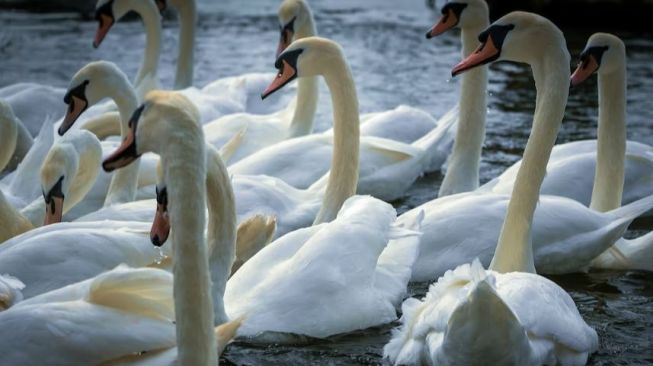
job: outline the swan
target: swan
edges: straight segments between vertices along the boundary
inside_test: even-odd
[[[487,66],[481,66],[464,74],[461,83],[459,108],[458,125],[451,155],[448,160],[446,173],[439,190],[438,196],[442,197],[453,194],[475,190],[479,185],[479,167],[485,132],[487,75]],[[441,9],[442,17],[426,34],[426,38],[432,38],[456,27],[461,28],[462,56],[466,57],[473,52],[477,41],[476,36],[489,25],[489,12],[487,4],[484,0],[460,0],[446,3]]]
[[[18,165],[23,159],[33,144],[33,140],[29,132],[22,123],[18,120],[9,104],[0,98],[0,128],[3,132],[0,136],[0,172],[7,172],[15,170]]]
[[[121,139],[127,138],[129,118],[138,105],[138,100],[134,89],[123,72],[115,64],[105,61],[90,62],[80,69],[71,79],[64,100],[69,107],[65,117],[58,130],[59,135],[65,134],[85,111],[107,97],[111,98],[118,107],[120,118],[120,129]],[[141,165],[141,159],[129,166],[116,172],[112,176],[110,185],[103,204],[109,206],[134,200],[138,189],[155,184],[156,178],[155,166],[157,159],[150,154],[145,157],[146,164]],[[112,150],[116,147],[113,143]]]
[[[628,202],[638,197],[653,194],[652,190],[643,181],[649,180],[653,171],[652,158],[653,150],[650,146],[626,140],[625,122],[626,88],[626,62],[625,45],[617,36],[605,33],[595,33],[588,40],[577,68],[571,78],[571,85],[576,86],[596,72],[599,77],[599,124],[596,175],[609,174],[613,179],[594,185],[589,207],[599,211],[605,211],[619,207],[624,202]],[[649,260],[653,255],[653,245],[650,233],[634,240],[620,239],[615,245],[592,262],[593,268],[622,269],[636,269],[651,270],[653,266]],[[642,148],[639,156],[632,153],[634,145]],[[624,170],[632,174],[626,174],[624,183]]]
[[[314,74],[313,70],[320,69],[331,92],[334,115],[334,129],[321,134],[300,137],[284,141],[258,151],[230,166],[230,173],[245,175],[266,175],[278,178],[297,188],[306,188],[320,179],[319,184],[325,184],[339,173],[325,174],[339,165],[335,163],[331,164],[328,157],[332,155],[347,160],[350,165],[357,164],[351,153],[344,153],[345,149],[349,150],[358,144],[359,124],[358,104],[346,103],[355,93],[354,83],[341,49],[332,47],[315,47],[322,57],[308,57],[301,50],[305,43],[323,44],[320,37],[308,37],[297,40],[280,55],[275,65],[280,72],[263,94],[264,98],[278,90],[294,79]],[[450,140],[447,132],[455,122],[455,113],[448,113],[438,122],[438,126],[422,138],[410,145],[386,139],[367,136],[360,139],[360,162],[358,186],[358,193],[371,195],[384,200],[398,199],[421,173],[439,168],[446,158]],[[336,214],[337,210],[332,210],[332,215]]]
[[[481,47],[454,68],[453,74],[496,60],[509,60],[525,62],[531,65],[538,89],[536,113],[532,130],[494,255],[489,269],[485,270],[478,259],[449,270],[433,284],[423,300],[409,299],[403,303],[402,323],[384,349],[384,356],[397,365],[427,364],[438,365],[460,364],[585,365],[590,354],[598,348],[598,337],[595,331],[584,322],[570,296],[558,285],[535,272],[531,234],[533,214],[538,203],[539,189],[546,172],[546,164],[561,124],[568,94],[567,71],[569,57],[562,33],[548,20],[538,15],[515,11],[502,17],[480,34]]]
[[[43,195],[19,210],[6,199],[4,194],[0,193],[0,212],[3,224],[0,228],[0,243],[10,238],[39,226],[60,220],[63,214],[67,212],[82,200],[91,189],[99,170],[88,167],[98,167],[101,161],[102,154],[101,145],[92,133],[79,130],[72,133],[56,142],[49,151],[43,163],[40,173],[41,188]]]
[[[599,97],[598,140],[585,140],[571,142],[555,146],[547,170],[547,174],[542,187],[542,193],[570,198],[599,211],[610,210],[653,194],[653,186],[647,183],[653,178],[653,148],[645,144],[626,140],[626,61],[625,46],[622,41],[615,37],[599,33],[590,38],[577,70],[571,78],[572,85],[577,85],[596,71],[598,75]],[[509,193],[514,181],[520,163],[518,162],[502,174],[484,185],[481,189],[498,193]],[[592,184],[592,176],[603,174],[609,177],[600,184]]]
[[[134,82],[140,100],[148,91],[160,88],[158,80],[158,66],[161,50],[161,20],[158,6],[152,1],[128,0],[97,0],[95,16],[99,23],[93,45],[98,48],[113,25],[128,12],[133,10],[142,18],[146,34],[146,43],[145,56]],[[262,84],[268,76],[260,74],[248,74],[233,78],[219,80],[210,87],[201,90],[194,87],[189,87],[181,91],[198,106],[203,123],[213,120],[221,116],[238,112],[249,111],[248,90],[260,90]],[[195,4],[190,5],[183,2],[176,2],[178,8],[189,9],[180,12],[180,18],[184,30],[195,26]],[[193,48],[193,45],[184,46],[188,42],[187,35],[195,32],[184,31],[184,38],[180,38],[181,45],[180,52]],[[269,113],[279,109],[279,103],[272,103],[278,108],[257,112]],[[189,61],[183,61],[190,55],[186,54],[180,54],[179,59],[184,63]],[[277,99],[282,102],[286,99],[281,96]]]
[[[490,263],[509,201],[510,195],[484,191],[482,187],[476,191],[452,195],[432,200],[401,215],[397,221],[411,221],[422,211],[426,212],[422,227],[423,235],[420,244],[420,255],[413,268],[412,281],[433,280],[448,270],[477,258],[486,266]],[[532,230],[535,266],[540,273],[559,274],[586,270],[593,259],[616,242],[623,234],[632,220],[651,209],[653,196],[645,197],[626,206],[605,212],[599,212],[589,208],[574,200],[562,196],[542,195],[534,215]],[[564,42],[560,41],[553,45],[560,49],[542,56],[542,61],[532,60],[537,89],[543,96],[551,90],[569,89],[568,79],[564,82],[556,77],[567,71],[568,57]],[[614,180],[610,173],[595,176],[597,182]],[[542,50],[520,45],[525,48],[522,52],[529,52],[535,55],[541,54]],[[536,108],[536,119],[543,118],[547,112]],[[515,53],[516,44],[504,43],[505,48]],[[547,78],[538,73],[546,67],[551,76]],[[533,45],[540,45],[534,34],[531,40]]]

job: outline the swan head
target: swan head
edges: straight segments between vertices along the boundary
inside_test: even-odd
[[[142,105],[136,109],[129,120],[127,136],[116,150],[104,160],[102,167],[107,173],[126,166],[147,152],[154,152],[164,157],[171,139],[176,140],[191,141],[204,140],[199,122],[199,112],[194,104],[180,93],[165,91],[152,91],[147,94]]]
[[[112,62],[102,61],[96,61],[86,65],[77,72],[70,81],[69,86],[64,96],[64,101],[68,106],[65,117],[58,130],[59,135],[62,136],[71,128],[82,113],[89,107],[95,104],[104,98],[109,96],[111,86],[121,84],[126,85],[130,85],[126,75]]]
[[[594,33],[588,40],[584,51],[581,53],[579,62],[576,69],[571,77],[571,85],[575,86],[581,83],[588,78],[594,73],[603,74],[608,74],[618,70],[623,70],[625,63],[625,46],[622,40],[612,34],[604,33]]]
[[[532,65],[540,63],[546,59],[547,54],[564,49],[567,57],[565,38],[560,30],[549,20],[536,14],[519,11],[514,11],[500,18],[479,34],[478,38],[481,44],[474,52],[454,67],[452,71],[452,77],[478,66],[497,61],[503,60],[526,63]]]
[[[483,0],[461,0],[457,1],[451,1],[446,3],[441,10],[442,15],[438,22],[426,33],[426,38],[429,39],[444,33],[449,30],[457,27],[462,29],[475,27],[486,24],[489,14],[487,3]]]
[[[95,18],[98,22],[98,26],[93,43],[94,48],[99,47],[103,40],[110,30],[112,26],[126,14],[133,10],[140,13],[144,11],[157,13],[164,4],[167,8],[167,4],[165,0],[154,1],[126,0],[98,0],[96,4],[95,13]]]
[[[303,0],[284,0],[280,5],[278,11],[278,15],[280,30],[280,38],[276,54],[276,58],[289,46],[298,30],[308,28],[312,28],[311,11],[307,3]]]
[[[341,64],[344,59],[344,54],[340,46],[333,41],[319,37],[306,37],[295,41],[279,55],[275,63],[278,72],[275,78],[261,96],[264,99],[290,82],[299,77],[317,76],[329,71],[330,67],[334,64]]]
[[[40,171],[42,191],[46,206],[46,212],[44,225],[60,222],[63,214],[79,202],[94,184],[99,171],[98,167],[102,157],[102,149],[99,141],[92,132],[82,130],[76,130],[67,134],[57,141],[51,148],[44,160]]]
[[[64,203],[66,194],[69,190],[71,182],[74,177],[79,167],[79,158],[73,146],[60,140],[57,144],[52,147],[47,156],[41,169],[41,179],[43,196],[45,201],[46,211],[44,225],[61,222],[64,210]]]

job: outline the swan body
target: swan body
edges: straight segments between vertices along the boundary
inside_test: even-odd
[[[429,291],[423,300],[409,299],[402,304],[403,324],[413,324],[410,330],[413,334],[394,332],[392,341],[384,348],[384,353],[395,355],[394,364],[427,364],[448,365],[512,364],[527,365],[584,365],[587,361],[586,349],[596,349],[598,345],[595,331],[584,322],[571,298],[555,283],[541,276],[521,272],[499,273],[484,269],[478,260],[449,271],[429,287]],[[538,306],[538,312],[533,312],[534,299],[547,299],[544,306]],[[468,339],[477,339],[471,344]]]
[[[42,126],[45,122],[59,117],[60,103],[66,91],[62,88],[44,85],[36,83],[18,83],[0,88],[0,99],[3,99],[12,109],[15,115],[24,125],[32,136],[36,137],[40,131]]]
[[[589,355],[599,347],[597,333],[583,321],[570,296],[555,283],[536,274],[534,257],[537,227],[532,221],[537,206],[544,206],[546,196],[540,198],[539,189],[546,172],[546,165],[563,117],[568,94],[567,72],[569,57],[562,32],[546,19],[532,13],[512,12],[497,20],[480,35],[481,46],[453,69],[452,75],[495,60],[509,60],[525,62],[531,65],[538,92],[532,131],[505,215],[489,270],[485,270],[478,259],[448,271],[433,284],[423,300],[411,299],[404,301],[402,323],[384,349],[384,356],[395,365],[513,364],[526,365],[585,365]],[[483,221],[471,219],[465,227],[470,233],[464,246],[474,246],[479,239],[472,231]],[[458,202],[455,195],[437,200]],[[592,209],[585,213],[597,214]],[[551,197],[557,201],[565,198]],[[443,252],[442,259],[450,253]]]
[[[425,216],[422,228],[423,234],[420,246],[420,255],[413,268],[412,281],[428,281],[442,275],[448,270],[478,258],[485,267],[489,265],[497,243],[510,198],[510,195],[467,193],[463,193],[431,201],[401,215],[397,222],[410,221],[423,210]],[[603,213],[592,210],[573,200],[557,196],[542,195],[534,215],[532,229],[532,240],[534,263],[538,273],[559,274],[586,271],[594,258],[620,239],[635,218],[653,208],[653,199],[648,197],[623,208]]]
[[[395,307],[402,298],[410,275],[410,267],[417,254],[416,248],[419,241],[419,220],[409,227],[401,228],[393,225],[396,215],[392,206],[370,197],[356,196],[346,201],[335,220],[289,233],[264,248],[240,268],[228,282],[225,294],[225,306],[231,319],[248,313],[238,333],[242,336],[268,336],[264,339],[283,339],[279,332],[320,338],[387,323],[396,319]]]
[[[436,127],[425,136],[410,145],[391,140],[369,136],[362,137],[360,144],[360,174],[357,192],[361,194],[369,194],[384,200],[392,200],[400,197],[422,173],[438,169],[446,160],[452,137],[449,131],[456,122],[455,110],[441,118]],[[326,132],[285,141],[261,150],[230,166],[230,173],[246,175],[256,175],[261,174],[276,177],[297,188],[307,188],[324,176],[330,169],[329,156],[333,154],[334,144],[331,132]],[[376,116],[376,118],[392,118],[392,113],[403,113],[401,108],[385,112],[386,116]]]

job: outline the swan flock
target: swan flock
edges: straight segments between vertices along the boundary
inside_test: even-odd
[[[300,344],[390,324],[394,329],[384,339],[382,363],[396,365],[585,365],[601,345],[597,332],[584,320],[571,296],[549,276],[591,270],[653,270],[653,233],[630,240],[623,237],[632,221],[653,212],[653,147],[626,138],[626,44],[615,35],[594,32],[579,55],[570,55],[564,33],[551,21],[534,13],[514,11],[492,21],[486,0],[448,0],[438,10],[439,19],[426,33],[427,40],[460,34],[460,62],[450,65],[451,76],[459,79],[459,101],[438,115],[402,103],[389,110],[362,113],[355,73],[350,64],[357,52],[318,34],[321,18],[305,0],[281,0],[277,10],[278,44],[270,46],[269,73],[248,73],[217,79],[200,86],[196,80],[199,13],[195,0],[97,0],[95,15],[96,33],[87,35],[89,47],[102,48],[130,11],[141,20],[146,42],[136,77],[130,78],[116,61],[92,61],[70,76],[67,87],[26,82],[0,87],[0,365],[216,365],[229,343]],[[488,65],[501,62],[527,64],[536,90],[515,90],[534,102],[531,129],[521,159],[488,182],[480,184],[489,87],[493,71]],[[571,92],[596,74],[598,81],[597,139],[556,143]],[[158,67],[165,63],[165,13],[177,12],[179,25],[174,84],[164,85]],[[443,173],[435,198],[398,213],[395,207],[422,175]],[[429,283],[425,297],[410,297],[409,282]],[[324,104],[331,107],[328,114],[318,113]]]

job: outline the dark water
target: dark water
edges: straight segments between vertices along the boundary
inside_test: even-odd
[[[320,33],[341,43],[349,59],[357,84],[362,112],[386,110],[401,104],[416,106],[438,116],[451,107],[457,100],[458,80],[450,80],[450,68],[460,59],[458,33],[428,41],[422,36],[437,16],[426,9],[423,1],[363,0],[313,0],[312,4]],[[114,27],[99,50],[90,47],[96,24],[75,14],[54,14],[40,15],[3,11],[0,16],[0,87],[19,81],[31,81],[65,87],[70,77],[87,62],[99,59],[114,61],[129,75],[135,75],[143,49],[144,39],[140,22],[122,22]],[[585,319],[599,333],[601,345],[589,362],[593,365],[632,365],[653,364],[653,274],[644,272],[593,272],[588,274],[557,276],[552,278],[570,292]],[[277,38],[276,1],[243,0],[207,1],[200,4],[197,55],[196,84],[202,86],[215,79],[247,72],[274,72],[272,65]],[[529,132],[535,93],[528,67],[504,63],[492,66],[490,74],[487,136],[481,169],[482,182],[491,179],[520,157]],[[236,342],[227,349],[222,359],[227,364],[249,365],[378,364],[394,324],[297,346],[255,345]],[[628,52],[628,138],[649,144],[653,143],[651,96],[653,92],[653,42],[649,35],[623,32],[616,32],[626,41]],[[594,79],[571,91],[566,118],[557,142],[595,137],[597,106],[596,83]],[[162,62],[160,69],[163,86],[172,86],[176,48],[177,23],[173,16],[165,20]],[[418,181],[405,198],[394,204],[402,212],[434,197],[443,176],[436,173],[424,177]],[[572,58],[578,55],[589,35],[602,29],[565,29]],[[330,115],[329,103],[321,103],[318,118],[318,131],[327,128]],[[421,296],[426,292],[428,283],[411,285],[411,294]],[[650,230],[645,227],[640,231],[630,231],[629,236],[638,236]],[[329,101],[324,85],[321,90],[322,101]]]

